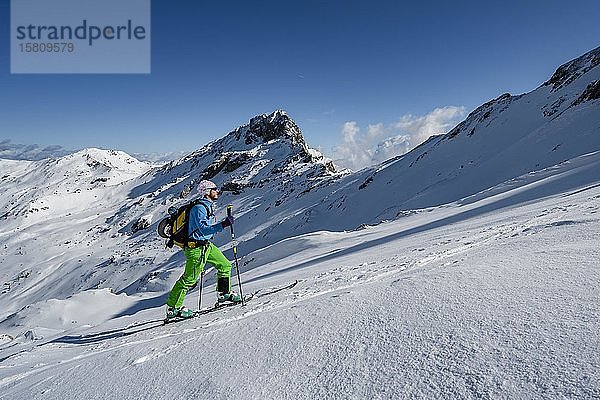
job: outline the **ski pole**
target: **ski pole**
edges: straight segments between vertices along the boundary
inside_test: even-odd
[[[242,285],[240,275],[238,259],[237,254],[237,247],[235,241],[235,237],[233,225],[234,224],[230,225],[231,237],[235,262],[237,274],[238,283],[242,305],[243,307],[244,305],[244,298],[242,289]],[[227,208],[227,214],[228,216],[232,216],[232,205],[228,205]]]

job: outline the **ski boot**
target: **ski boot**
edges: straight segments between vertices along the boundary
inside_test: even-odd
[[[167,320],[175,318],[190,318],[194,316],[194,312],[183,306],[179,308],[178,309],[167,306],[167,316],[166,318]]]
[[[217,281],[217,301],[216,306],[229,303],[242,303],[242,297],[231,290],[230,281],[230,277],[219,277]]]
[[[218,305],[226,303],[241,303],[242,299],[240,295],[232,291],[228,293],[218,293],[217,302]]]

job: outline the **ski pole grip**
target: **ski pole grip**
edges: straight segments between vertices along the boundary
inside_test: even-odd
[[[227,215],[230,216],[232,215],[232,205],[228,205],[227,208]]]

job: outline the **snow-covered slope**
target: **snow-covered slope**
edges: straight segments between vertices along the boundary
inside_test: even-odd
[[[158,293],[132,297],[96,291],[71,299],[72,307],[83,307],[79,315],[68,310],[64,301],[44,303],[44,313],[34,310],[41,322],[60,327],[86,319],[91,324],[65,331],[31,330],[5,344],[0,354],[0,395],[7,399],[170,398],[264,398],[268,399],[361,398],[554,398],[587,399],[600,396],[599,318],[600,280],[598,241],[600,230],[600,152],[562,163],[542,183],[533,174],[518,178],[522,184],[464,204],[430,208],[395,221],[353,232],[316,232],[287,239],[252,254],[257,267],[243,275],[245,293],[279,287],[299,279],[299,283],[291,289],[253,299],[244,307],[234,307],[176,324],[161,326],[163,308]],[[545,187],[568,187],[571,175],[590,174],[595,183],[547,197]],[[544,200],[503,207],[491,214],[489,206],[532,192]],[[114,317],[100,326],[84,312],[107,304],[113,308]],[[209,286],[204,292],[204,304],[210,303],[215,294]],[[191,307],[197,301],[197,290],[190,292],[187,302]]]
[[[2,191],[0,198],[2,228],[0,232],[1,294],[3,318],[27,305],[46,299],[63,299],[82,290],[99,287],[106,276],[118,277],[119,273],[102,267],[115,255],[109,253],[109,260],[104,248],[121,245],[126,239],[119,226],[111,226],[105,223],[113,211],[124,204],[133,205],[127,198],[132,180],[151,168],[146,164],[142,163],[122,152],[93,149],[88,149],[60,158],[33,162],[0,160],[2,171]]]

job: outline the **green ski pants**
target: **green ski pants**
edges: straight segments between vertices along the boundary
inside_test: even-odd
[[[207,245],[197,248],[192,249],[186,248],[184,252],[186,259],[185,269],[183,274],[175,284],[170,293],[166,304],[170,307],[178,308],[182,306],[188,290],[197,283],[206,263],[212,264],[217,271],[217,282],[219,282],[219,278],[227,278],[229,281],[232,265],[231,263],[213,243],[208,242]]]

